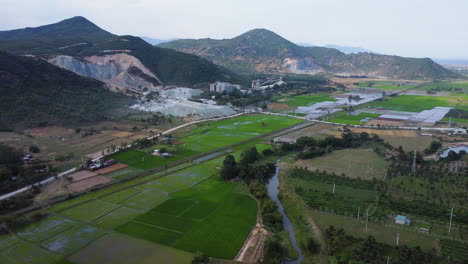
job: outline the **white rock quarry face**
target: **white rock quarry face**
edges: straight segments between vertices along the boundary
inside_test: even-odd
[[[129,67],[135,67],[141,70],[145,74],[155,79],[159,82],[162,83],[156,75],[155,75],[141,63],[138,59],[131,55],[123,53],[109,55],[84,57],[84,60],[79,59],[69,56],[61,55],[49,60],[49,62],[78,74],[100,80],[112,85],[129,88],[137,89],[140,87],[147,87],[152,89],[156,88],[155,84],[140,77],[128,73]]]
[[[130,108],[151,112],[160,112],[166,115],[171,115],[179,117],[185,117],[191,115],[200,119],[204,119],[232,115],[236,113],[233,109],[228,106],[221,106],[204,104],[190,101],[182,100],[166,100],[163,102],[152,102],[137,104],[134,105]]]
[[[185,88],[181,87],[179,88],[175,88],[161,91],[160,93],[161,97],[169,99],[188,99],[198,95],[202,94],[202,90],[197,89]]]

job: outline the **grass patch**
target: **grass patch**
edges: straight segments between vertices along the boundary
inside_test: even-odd
[[[139,169],[146,170],[159,166],[163,165],[162,162],[163,158],[154,156],[144,152],[135,150],[126,150],[128,151],[119,152],[111,157],[119,162]]]
[[[371,119],[376,118],[380,116],[380,114],[365,113],[361,113],[357,115],[345,114],[343,114],[336,117],[328,120],[330,122],[346,124],[353,125],[361,125],[366,123],[370,121]]]
[[[332,97],[328,94],[310,94],[308,95],[300,95],[291,97],[287,97],[287,99],[280,102],[286,104],[289,106],[293,106],[297,107],[302,106],[308,106],[314,103],[322,102],[327,101],[336,101],[336,99]]]
[[[101,198],[101,200],[116,204],[119,204],[129,198],[141,192],[140,190],[133,188],[129,188],[106,196]]]
[[[375,237],[377,241],[391,246],[395,245],[396,234],[400,232],[400,245],[405,245],[411,247],[420,246],[423,250],[427,251],[437,246],[437,239],[420,233],[386,227],[376,223],[370,222],[368,224],[368,229],[366,230],[364,222],[355,218],[353,218],[327,213],[312,209],[308,211],[323,232],[330,225],[334,225],[336,229],[343,228],[346,233],[354,237],[366,239],[370,234]]]
[[[309,170],[313,170],[317,169],[321,171],[325,170],[330,173],[335,173],[336,175],[340,175],[344,174],[348,177],[353,178],[359,178],[368,180],[372,180],[374,178],[382,180],[389,165],[389,164],[386,160],[379,156],[374,152],[367,149],[345,149],[335,151],[325,156],[316,158],[309,160],[300,160],[295,163],[295,166],[309,168]]]
[[[367,82],[363,82],[359,83],[358,87],[360,88],[367,87],[371,87],[376,89],[385,90],[393,90],[410,89],[415,88],[415,85],[407,84],[402,84],[397,82],[387,81],[365,81]]]

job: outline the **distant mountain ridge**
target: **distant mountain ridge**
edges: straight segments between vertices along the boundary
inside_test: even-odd
[[[145,68],[139,67],[139,72],[149,72],[157,78],[159,84],[180,85],[193,85],[220,80],[229,81],[238,80],[239,76],[204,59],[197,56],[159,47],[155,47],[140,38],[131,36],[120,36],[114,35],[100,28],[85,18],[78,16],[52,24],[33,28],[29,28],[6,31],[0,31],[0,50],[6,50],[19,55],[31,55],[40,56],[56,62],[67,61],[67,63],[57,65],[86,76],[95,77],[87,74],[86,67],[90,69],[101,67],[104,60],[106,62],[104,71],[116,73],[111,75],[99,74],[104,77],[100,80],[121,88],[139,89],[149,84],[142,81],[135,76],[136,71],[128,72],[131,63],[141,63]],[[127,60],[118,59],[127,65],[117,65],[115,61],[111,61],[108,56],[121,55],[121,57],[134,57]],[[53,60],[58,56],[70,56],[66,59]],[[143,80],[148,76],[138,76]],[[80,65],[83,61],[87,65]]]
[[[190,39],[184,39],[163,43],[157,46],[197,55],[233,71],[247,74],[258,73],[288,73],[315,74],[321,72],[328,72],[339,75],[364,75],[372,77],[400,78],[405,79],[433,79],[460,78],[461,76],[446,69],[428,58],[421,59],[368,53],[346,54],[334,48],[316,47],[303,47],[289,41],[271,31],[264,29],[254,29],[234,38],[225,40],[203,39],[194,40]]]
[[[336,49],[346,54],[357,53],[365,53],[363,52],[372,53],[379,54],[379,53],[374,51],[359,47],[349,46],[339,45],[329,44],[324,46],[320,46],[308,43],[296,43],[297,45],[305,47],[312,47],[316,46],[320,47],[331,48]]]
[[[141,36],[139,37],[148,43],[154,46],[155,45],[156,45],[172,41],[177,40],[178,40],[178,38],[166,39],[161,39],[148,37],[144,36]]]

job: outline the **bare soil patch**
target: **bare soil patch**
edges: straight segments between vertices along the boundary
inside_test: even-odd
[[[86,190],[92,187],[97,185],[106,183],[111,181],[112,180],[104,176],[99,175],[76,182],[72,183],[66,187],[74,192],[78,192]]]
[[[268,103],[268,108],[272,109],[273,110],[284,111],[292,109],[295,109],[293,108],[292,108],[286,104],[282,103],[270,103],[269,105]]]
[[[128,165],[120,163],[118,163],[113,165],[97,170],[96,173],[99,174],[107,174],[124,168],[128,167]]]
[[[372,125],[376,126],[378,125],[395,126],[404,126],[405,124],[404,122],[400,121],[385,120],[377,118],[366,123],[366,125],[370,126]]]
[[[73,180],[73,182],[81,181],[82,180],[92,177],[96,176],[97,174],[93,172],[84,170],[82,170],[75,173],[69,175]]]

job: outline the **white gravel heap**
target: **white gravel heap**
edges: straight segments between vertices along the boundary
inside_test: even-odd
[[[165,90],[161,91],[161,101],[144,102],[133,105],[131,108],[149,112],[159,112],[166,115],[171,115],[179,117],[185,117],[191,115],[195,119],[205,119],[232,115],[236,113],[231,107],[200,103],[186,100],[194,96],[201,94],[201,90],[186,88],[174,88],[176,89]]]

